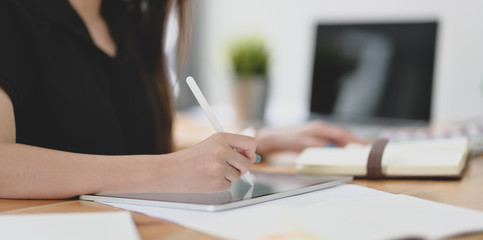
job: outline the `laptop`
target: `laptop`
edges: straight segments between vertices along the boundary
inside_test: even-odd
[[[347,128],[363,138],[374,138],[381,132],[392,127],[419,126],[429,125],[432,99],[437,32],[438,25],[437,21],[423,21],[420,22],[362,23],[318,24],[316,31],[315,50],[311,85],[310,114],[310,119],[321,119]]]

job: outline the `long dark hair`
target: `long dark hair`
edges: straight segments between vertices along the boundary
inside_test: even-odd
[[[173,151],[172,129],[173,121],[173,104],[171,84],[168,78],[166,61],[163,50],[166,24],[169,12],[173,7],[177,10],[180,29],[180,34],[178,37],[178,59],[182,61],[186,53],[186,49],[188,44],[190,31],[189,27],[190,5],[189,0],[173,0],[169,1],[159,0],[133,0],[129,1],[115,0],[103,0],[101,9],[101,13],[109,26],[112,37],[118,46],[124,48],[135,63],[138,69],[150,100],[155,122],[156,150],[159,154]]]

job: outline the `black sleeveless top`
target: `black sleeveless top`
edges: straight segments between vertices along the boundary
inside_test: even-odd
[[[120,48],[115,58],[110,57],[95,46],[83,22],[66,0],[0,0],[0,85],[9,95],[13,103],[15,116],[17,143],[81,153],[104,154],[147,154],[155,152],[154,141],[154,120],[147,95],[136,68]]]

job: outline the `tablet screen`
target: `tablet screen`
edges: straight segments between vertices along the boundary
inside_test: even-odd
[[[340,177],[286,174],[279,173],[251,172],[254,180],[254,185],[252,186],[245,182],[240,180],[234,183],[229,191],[210,193],[134,193],[87,195],[82,195],[80,199],[109,202],[127,203],[143,205],[201,210],[212,211],[224,210],[276,199],[318,190],[334,186],[351,181],[352,177]]]

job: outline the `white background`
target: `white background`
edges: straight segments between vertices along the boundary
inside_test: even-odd
[[[270,124],[277,125],[297,123],[307,116],[309,105],[309,91],[312,68],[315,28],[317,22],[374,22],[432,20],[437,19],[439,23],[433,102],[431,118],[434,124],[457,123],[483,117],[482,83],[483,79],[483,1],[477,0],[335,0],[203,0],[197,2],[199,14],[196,25],[199,35],[197,40],[198,52],[197,61],[199,72],[198,78],[202,81],[211,103],[218,104],[231,102],[230,86],[232,75],[227,56],[227,48],[230,42],[239,37],[256,34],[265,38],[271,51],[270,90],[267,119]]]

